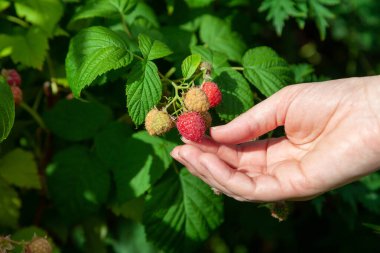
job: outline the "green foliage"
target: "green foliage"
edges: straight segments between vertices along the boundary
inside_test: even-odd
[[[268,97],[276,92],[286,85],[293,83],[293,74],[286,61],[277,55],[277,53],[271,49],[267,47],[256,47],[258,48],[251,49],[246,52],[243,57],[244,74],[247,79],[263,94]]]
[[[15,108],[14,104],[13,97],[10,87],[4,79],[4,78],[0,77],[0,102],[1,100],[0,107],[0,143],[5,140],[8,136],[11,130],[14,123],[15,113]]]
[[[167,252],[196,252],[198,245],[209,236],[210,232],[221,224],[223,211],[221,203],[221,198],[215,196],[210,188],[201,181],[193,176],[186,170],[182,169],[178,175],[173,173],[157,184],[148,195],[144,215],[144,224],[146,228],[147,238],[160,248],[162,248]]]
[[[285,222],[279,223],[271,218],[269,213],[253,203],[242,203],[215,195],[209,187],[172,159],[169,152],[180,143],[177,129],[158,137],[148,135],[143,125],[147,112],[155,107],[166,110],[176,116],[181,105],[178,100],[173,102],[173,108],[164,108],[175,94],[181,98],[181,88],[200,84],[207,78],[218,84],[223,96],[222,104],[211,110],[214,126],[228,122],[287,85],[351,76],[380,74],[380,46],[378,35],[380,2],[368,0],[264,0],[260,1],[238,0],[157,1],[153,0],[22,0],[8,1],[0,0],[0,69],[17,69],[21,75],[24,100],[20,107],[15,106],[9,86],[0,74],[0,236],[11,234],[13,240],[29,240],[33,233],[43,236],[47,233],[55,245],[54,252],[212,252],[247,252],[265,250],[280,252],[308,251],[312,248],[322,252],[375,252],[378,248],[378,237],[373,232],[378,230],[380,210],[380,175],[376,172],[356,182],[303,203],[294,203],[294,214]],[[206,62],[212,66],[210,74],[201,69]],[[313,237],[301,232],[313,227]],[[270,134],[277,138],[279,130]],[[337,240],[351,242],[337,244]],[[14,251],[21,252],[21,246]]]

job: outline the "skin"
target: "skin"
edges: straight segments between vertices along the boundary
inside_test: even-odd
[[[214,127],[210,130],[211,137],[205,137],[200,144],[183,139],[185,144],[174,148],[171,153],[172,157],[185,166],[194,175],[224,194],[241,201],[263,202],[285,200],[306,200],[356,180],[377,170],[380,166],[380,76],[342,79],[324,82],[301,84],[288,86],[252,108],[226,125]],[[253,140],[280,126],[284,126],[286,137]]]

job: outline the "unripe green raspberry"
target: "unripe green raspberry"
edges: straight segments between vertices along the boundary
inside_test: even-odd
[[[145,121],[145,127],[149,134],[152,135],[161,135],[169,131],[174,125],[174,124],[170,116],[167,112],[161,111],[155,108],[148,112],[146,116]]]
[[[31,242],[26,245],[25,252],[28,253],[50,253],[52,252],[52,248],[50,244],[46,238],[40,237],[35,237]]]
[[[185,106],[188,111],[203,112],[207,111],[209,109],[210,105],[207,97],[205,93],[202,89],[197,87],[192,87],[194,88],[189,89],[187,93],[184,96],[184,102]]]

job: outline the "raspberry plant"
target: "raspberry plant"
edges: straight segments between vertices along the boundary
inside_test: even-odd
[[[253,203],[240,203],[217,194],[168,155],[174,146],[181,144],[180,135],[198,142],[211,126],[226,123],[287,85],[353,75],[368,75],[380,72],[377,59],[380,55],[377,34],[380,21],[377,1],[301,0],[226,1],[200,0],[167,1],[145,0],[88,0],[84,1],[62,0],[0,0],[0,252],[51,252],[192,252],[249,252],[253,249],[279,251],[308,251],[311,247],[327,251],[355,252],[355,245],[363,252],[377,251],[378,239],[370,229],[379,228],[380,178],[377,173],[356,183],[324,195],[304,204],[295,204],[287,220],[279,223],[271,215],[283,221],[290,213],[285,203],[267,203],[268,211]],[[280,136],[284,131],[277,129],[262,138]],[[315,238],[299,232],[311,228],[315,234]],[[349,249],[335,241],[351,241]],[[47,235],[52,249],[42,239]]]

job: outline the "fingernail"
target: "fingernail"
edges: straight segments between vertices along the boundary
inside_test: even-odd
[[[191,142],[190,141],[184,137],[182,135],[180,139],[183,141],[181,142],[187,143]]]
[[[178,153],[179,152],[175,149],[173,149],[170,154],[173,158],[177,160],[179,158]]]

